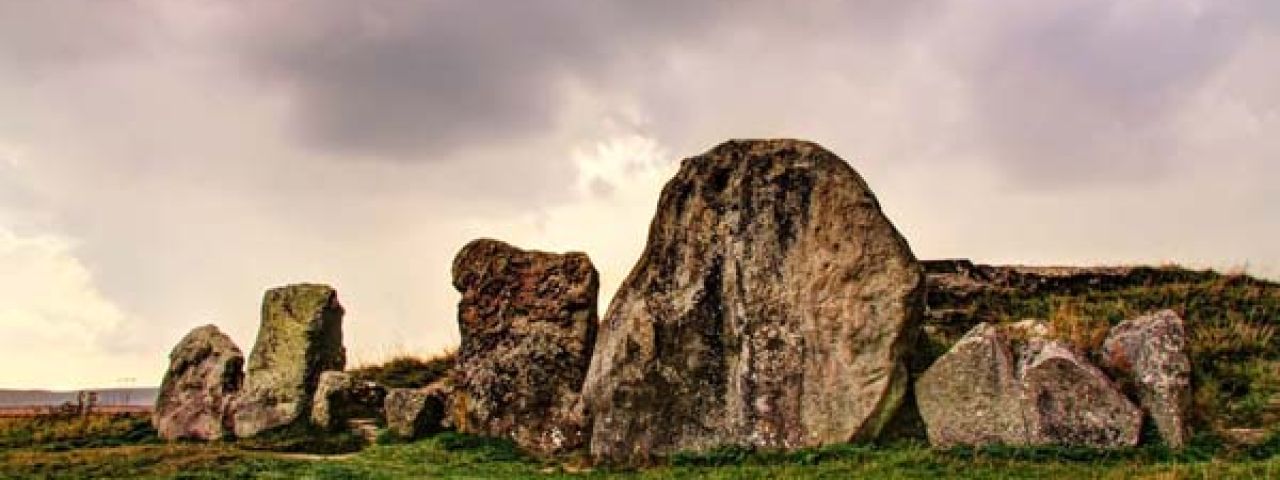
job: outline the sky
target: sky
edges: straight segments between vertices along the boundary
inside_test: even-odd
[[[350,365],[441,351],[457,344],[456,301],[449,279],[451,258],[469,239],[488,237],[539,250],[588,252],[602,275],[601,311],[640,253],[660,188],[685,159],[730,138],[791,137],[817,141],[845,159],[865,178],[918,257],[1024,264],[1180,264],[1280,278],[1280,3],[1263,0],[826,1],[782,5],[763,1],[323,1],[220,2],[0,0],[0,358],[0,388],[97,388],[159,384],[171,346],[196,325],[215,323],[249,353],[264,289],[302,281],[334,284],[347,311],[344,327]]]

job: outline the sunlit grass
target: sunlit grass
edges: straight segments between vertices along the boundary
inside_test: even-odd
[[[349,370],[359,380],[372,381],[389,388],[413,388],[424,387],[437,380],[444,378],[453,366],[456,358],[456,352],[452,350],[430,356],[421,356],[405,354],[395,355],[380,363],[368,364]]]

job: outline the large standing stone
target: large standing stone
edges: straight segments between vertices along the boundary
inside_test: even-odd
[[[445,415],[446,401],[446,390],[442,384],[437,383],[427,387],[414,389],[402,388],[389,389],[385,398],[384,411],[387,429],[390,434],[401,439],[409,440],[441,430]]]
[[[729,141],[702,155],[684,160],[678,174],[664,187],[643,254],[618,291],[607,312],[583,392],[594,421],[590,450],[598,457],[619,461],[727,445],[788,449],[875,438],[906,394],[907,372],[902,360],[921,311],[923,274],[908,245],[884,214],[871,190],[851,167],[817,144],[791,140]]]
[[[152,419],[159,436],[167,440],[187,439],[216,440],[227,438],[232,431],[228,409],[232,397],[239,391],[242,382],[244,357],[233,341],[212,324],[193,329],[175,347],[170,355],[170,364],[158,394]]]
[[[345,349],[342,343],[342,319],[344,311],[332,287],[312,284],[298,284],[268,290],[263,299],[261,325],[255,345],[250,357],[244,388],[235,405],[235,432],[238,437],[249,437],[266,430],[287,426],[306,419],[310,412],[312,400],[321,372],[344,369],[345,363]]]
[[[458,431],[509,438],[528,451],[549,454],[585,445],[587,425],[579,395],[594,345],[597,325],[596,314],[598,275],[585,253],[557,254],[522,250],[498,241],[484,239],[471,242],[459,252],[453,263],[453,284],[462,295],[459,305],[459,321],[462,340],[453,377],[453,390],[449,396],[451,421]]]
[[[1187,420],[1191,399],[1190,373],[1191,366],[1186,347],[1187,341],[1183,320],[1172,310],[1164,310],[1150,315],[1124,321],[1112,328],[1102,348],[1102,366],[1114,374],[1139,402],[1151,417],[1166,444],[1175,449],[1185,445],[1189,434]]]
[[[374,382],[356,380],[354,376],[346,372],[326,371],[321,374],[313,400],[310,419],[313,425],[326,430],[336,430],[345,427],[348,420],[360,418],[380,418],[387,390]]]
[[[1141,411],[1121,393],[1104,373],[1081,357],[1062,342],[1034,339],[1027,346],[1021,357],[1019,371],[1033,444],[1073,445],[1100,448],[1128,447],[1136,445],[1139,440],[1142,418]]]
[[[1024,410],[1021,386],[1017,376],[1017,367],[1006,337],[996,327],[983,323],[974,327],[924,373],[916,383],[917,404],[931,445],[948,448],[957,445],[987,445],[991,444],[1024,445],[1031,443],[1030,432]]]

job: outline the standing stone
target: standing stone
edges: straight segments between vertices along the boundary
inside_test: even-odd
[[[441,430],[446,408],[446,390],[442,384],[437,383],[427,387],[414,389],[402,388],[393,388],[388,390],[385,399],[384,411],[387,429],[390,434],[404,440],[411,440]]]
[[[983,323],[974,327],[928,369],[916,383],[917,404],[926,429],[930,444],[939,447],[950,447],[958,445],[1026,445],[1032,442],[1024,410],[1021,386],[1017,376],[1016,365],[1006,337],[994,326]]]
[[[1062,342],[1035,339],[1029,343],[1020,360],[1020,376],[1033,444],[1070,445],[1103,448],[1129,447],[1138,444],[1142,418],[1141,411],[1120,392],[1103,372],[1082,358]]]
[[[1174,448],[1180,448],[1186,445],[1189,433],[1187,419],[1191,401],[1190,371],[1191,366],[1187,351],[1187,341],[1183,320],[1172,310],[1165,310],[1149,315],[1124,321],[1112,328],[1102,348],[1102,366],[1113,373],[1150,416],[1167,445]]]
[[[461,294],[458,318],[462,338],[453,379],[453,390],[449,397],[451,422],[460,432],[509,438],[524,449],[541,454],[552,454],[585,445],[589,426],[583,413],[579,394],[588,368],[596,334],[598,274],[585,253],[557,254],[522,250],[499,241],[484,239],[467,244],[453,262],[453,284]]]
[[[904,397],[908,381],[903,357],[921,314],[924,274],[906,242],[882,212],[876,198],[861,177],[842,160],[814,143],[791,140],[727,141],[704,154],[684,160],[678,174],[663,189],[644,252],[608,307],[583,394],[594,420],[590,451],[597,457],[617,461],[639,460],[684,450],[702,451],[723,445],[786,449],[875,439]]]
[[[349,372],[327,371],[321,374],[314,397],[311,412],[311,423],[321,429],[333,431],[345,427],[348,420],[360,418],[379,418],[381,414],[387,390],[374,382],[356,380]]]
[[[170,364],[158,394],[152,418],[152,422],[160,437],[167,440],[189,439],[218,440],[228,437],[232,430],[228,410],[232,397],[240,390],[243,374],[244,357],[233,341],[212,324],[193,329],[175,347],[170,355]]]
[[[328,370],[342,370],[345,365],[345,350],[342,343],[342,319],[344,311],[333,288],[324,285],[298,284],[267,290],[263,300],[261,325],[250,359],[243,393],[237,398],[234,415],[236,436],[250,437],[267,430],[288,426],[307,419],[320,374]]]

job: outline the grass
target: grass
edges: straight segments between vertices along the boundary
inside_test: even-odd
[[[702,453],[683,453],[645,469],[596,468],[584,470],[585,460],[581,454],[543,461],[523,454],[509,441],[446,432],[412,443],[371,446],[349,456],[302,456],[260,450],[262,442],[160,443],[151,435],[136,436],[144,419],[135,416],[126,418],[6,419],[2,432],[8,440],[0,450],[0,478],[283,479],[518,478],[622,478],[645,479],[694,478],[993,478],[1274,478],[1280,475],[1280,435],[1273,435],[1259,446],[1229,449],[1208,436],[1197,437],[1190,448],[1174,452],[1157,444],[1133,449],[1099,450],[1080,448],[995,448],[935,450],[918,441],[901,441],[883,445],[839,445],[788,452],[762,451],[729,447]],[[76,432],[88,432],[73,448],[55,448]],[[14,438],[43,438],[38,443],[15,443]],[[24,432],[50,431],[28,437]]]
[[[429,357],[422,357],[410,355],[398,355],[383,363],[363,366],[350,371],[357,380],[375,382],[387,388],[418,388],[427,386],[436,381],[444,378],[452,368],[455,362],[456,352],[451,351]]]
[[[1215,452],[1211,456],[1173,455],[1154,447],[1117,451],[1096,451],[1084,449],[1027,449],[997,448],[939,451],[911,442],[882,446],[842,445],[787,453],[724,449],[701,454],[678,454],[668,463],[641,470],[601,469],[580,471],[568,463],[527,458],[505,442],[447,433],[413,443],[373,446],[353,456],[333,459],[301,459],[270,453],[242,450],[231,444],[161,444],[92,448],[56,452],[28,449],[0,449],[0,478],[91,478],[266,479],[535,478],[623,478],[648,479],[699,478],[739,479],[744,478],[969,478],[988,479],[1039,478],[1275,478],[1280,475],[1280,458],[1273,457],[1274,449],[1261,451]]]
[[[254,437],[236,440],[235,444],[242,449],[275,452],[325,454],[339,454],[360,451],[364,445],[364,439],[349,431],[331,432],[305,424],[296,424],[292,426],[268,431]]]
[[[141,444],[159,442],[148,416],[139,414],[96,414],[82,417],[78,416],[45,415],[33,417],[10,417],[0,418],[0,448],[32,448],[54,451],[83,448]]]

